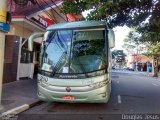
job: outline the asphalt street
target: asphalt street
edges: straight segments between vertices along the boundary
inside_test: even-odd
[[[148,77],[143,74],[133,74],[136,72],[126,72],[120,71],[122,72],[112,72],[112,88],[111,97],[108,103],[106,104],[99,104],[77,103],[66,103],[46,102],[42,102],[38,104],[32,108],[17,116],[18,120],[124,120],[133,120],[152,120],[152,119],[156,120],[160,120],[160,78],[156,78]]]

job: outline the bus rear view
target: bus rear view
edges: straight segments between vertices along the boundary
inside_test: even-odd
[[[46,32],[44,36],[43,42],[41,46],[41,50],[39,67],[38,80],[38,96],[41,100],[46,101],[71,102],[77,102],[100,103],[106,103],[109,99],[111,91],[111,59],[110,50],[114,45],[114,34],[112,30],[108,29],[105,22],[99,21],[78,21],[80,22],[61,23],[48,27]],[[31,46],[33,40],[31,39],[29,42],[29,46]]]

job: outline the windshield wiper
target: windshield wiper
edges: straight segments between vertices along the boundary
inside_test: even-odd
[[[53,73],[52,71],[53,75],[54,76],[57,70],[61,68],[60,67],[64,65],[65,65],[66,61],[65,58],[67,54],[67,51],[63,52],[63,53],[60,57],[60,58],[56,64],[55,65],[53,69]],[[63,63],[65,64],[61,65],[63,60],[65,62]]]
[[[46,47],[44,49],[46,50],[49,44],[51,43],[57,32],[52,33],[54,34],[49,38],[50,39],[45,41],[47,42],[48,40],[48,43]]]

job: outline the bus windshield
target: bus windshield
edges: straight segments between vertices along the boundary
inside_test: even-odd
[[[89,30],[67,30],[49,31],[45,34],[44,43],[42,46],[42,54],[40,60],[41,58],[40,69],[43,70],[48,71],[56,73],[75,73],[73,74],[80,73],[88,73],[94,71],[102,70],[102,69],[106,68],[107,64],[107,53],[105,39],[105,31],[104,29],[98,30],[91,30],[87,29]]]

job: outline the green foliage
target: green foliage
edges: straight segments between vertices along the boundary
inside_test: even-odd
[[[154,45],[160,42],[160,36],[159,38],[160,34],[160,33],[154,32],[145,32],[147,33],[142,33],[142,34],[138,40],[140,41],[138,42],[145,43],[149,43],[150,45]]]
[[[145,53],[143,54],[151,58],[158,57],[160,58],[160,43],[156,43],[158,44],[153,44],[153,45],[149,47],[148,51]]]
[[[112,59],[115,59],[117,63],[118,62],[124,62],[125,60],[125,56],[126,56],[124,52],[122,51],[124,50],[115,50],[113,51],[112,52]]]
[[[89,14],[88,15],[87,19],[90,20],[97,20],[104,19],[110,15],[111,14],[116,13],[118,7],[117,4],[112,4],[114,3],[109,2],[109,0],[64,0],[64,2],[62,4],[61,12],[66,14],[69,13],[78,14],[86,10],[88,10],[92,9],[91,13]]]
[[[113,2],[110,1],[112,0],[64,0],[63,4],[62,5],[62,12],[66,14],[67,13],[72,13],[77,14],[82,12],[86,10],[92,9],[91,13],[89,14],[88,15],[87,19],[90,20],[107,20],[107,21],[110,25],[111,26],[121,26],[125,25],[130,26],[138,26],[138,28],[140,32],[153,31],[160,31],[160,29],[158,29],[160,24],[160,1],[158,0],[113,0]],[[148,17],[148,23],[144,23],[144,22]]]
[[[145,46],[145,47],[147,51],[144,53],[143,54],[149,57],[160,56],[160,40],[159,38],[160,34],[156,32],[148,32],[140,34],[136,29],[135,31],[131,31],[128,36],[124,41],[124,46],[123,44],[124,48],[125,48],[129,50],[131,50],[135,48],[136,48],[137,44],[139,46]]]
[[[142,34],[139,34],[135,29],[131,31],[130,31],[128,35],[124,40],[123,48],[125,48],[128,52],[129,53],[136,53],[134,52],[138,50],[136,50],[141,43],[140,39],[141,35]]]
[[[135,48],[139,45],[141,44],[146,45],[150,44],[150,46],[148,46],[148,55],[154,55],[159,54],[159,47],[160,37],[159,39],[160,33],[160,28],[159,30],[160,22],[160,1],[158,0],[113,0],[113,2],[110,2],[110,0],[64,0],[62,10],[63,13],[72,13],[77,14],[82,12],[86,10],[92,10],[89,15],[88,13],[87,19],[90,20],[106,20],[110,26],[114,27],[117,26],[121,26],[126,25],[130,27],[135,27],[135,31],[130,32],[128,36],[125,40],[125,42],[124,47],[131,50]],[[158,42],[158,47],[157,45]]]
[[[130,31],[128,35],[128,39],[127,39],[129,43],[134,43],[135,45],[139,45],[141,41],[140,40],[141,35],[136,31]]]
[[[64,2],[62,4],[63,7],[61,8],[61,12],[65,14],[69,13],[78,14],[87,9],[86,6],[87,3],[85,1],[75,0],[64,0]]]

